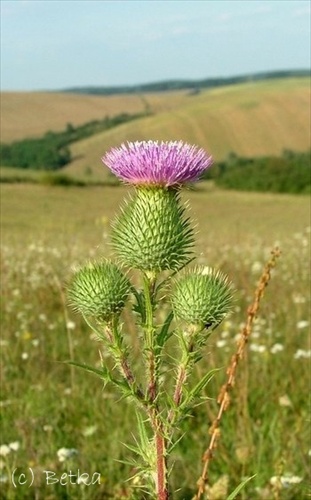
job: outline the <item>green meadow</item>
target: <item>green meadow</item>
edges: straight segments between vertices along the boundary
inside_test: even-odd
[[[88,260],[110,256],[109,226],[129,188],[123,187],[65,188],[26,184],[1,184],[2,299],[1,310],[2,393],[1,398],[1,498],[24,499],[60,499],[144,498],[133,490],[135,480],[127,480],[136,472],[124,463],[131,454],[124,443],[133,444],[135,419],[127,402],[92,375],[66,364],[69,359],[99,366],[99,345],[86,325],[68,309],[66,302],[66,283],[73,269]],[[189,214],[197,225],[197,262],[219,268],[229,275],[238,291],[233,313],[214,333],[197,368],[197,375],[218,366],[219,370],[205,392],[206,401],[196,409],[181,432],[186,434],[173,453],[174,468],[172,487],[174,499],[191,499],[196,491],[196,482],[200,474],[202,455],[209,442],[209,426],[217,411],[216,396],[225,379],[225,371],[232,355],[263,266],[274,246],[279,246],[282,254],[265,294],[246,354],[239,368],[230,408],[222,418],[220,443],[210,467],[211,499],[225,499],[244,478],[255,475],[238,497],[244,499],[296,499],[309,498],[310,425],[308,404],[310,381],[310,347],[308,342],[310,226],[309,197],[222,191],[203,181],[196,190],[184,192],[184,197],[190,204]],[[137,338],[126,310],[123,317],[125,330],[133,341],[132,358],[137,365]],[[13,470],[17,481],[23,473],[30,482],[30,469],[35,477],[32,486],[11,483]],[[77,484],[77,477],[60,476],[78,471],[89,474],[87,484]],[[62,462],[61,448],[72,449],[72,457]]]
[[[125,446],[134,444],[136,419],[129,404],[99,379],[66,363],[70,360],[99,367],[101,358],[106,356],[86,324],[67,307],[66,285],[74,269],[90,260],[111,257],[110,226],[130,188],[103,184],[111,178],[99,159],[109,148],[128,140],[183,140],[203,146],[219,161],[233,152],[241,156],[280,155],[284,149],[304,152],[310,147],[309,78],[290,78],[204,90],[195,96],[183,91],[126,96],[99,96],[29,93],[4,93],[2,118],[3,142],[39,136],[50,130],[63,130],[69,122],[75,125],[124,112],[137,113],[149,108],[153,114],[71,144],[72,162],[55,175],[64,174],[75,180],[86,179],[89,186],[56,186],[49,179],[41,183],[44,172],[13,168],[1,168],[1,177],[21,182],[1,182],[1,371],[0,498],[4,500],[56,500],[145,499],[134,479],[135,471],[127,462],[132,452]],[[191,384],[210,369],[219,368],[204,393],[204,402],[196,408],[180,431],[182,438],[172,454],[173,473],[171,479],[172,500],[192,500],[202,468],[202,456],[209,443],[209,428],[218,411],[217,396],[226,378],[226,369],[232,357],[260,276],[273,247],[280,248],[281,254],[263,298],[244,357],[239,366],[230,404],[222,419],[220,440],[209,470],[210,485],[204,498],[211,500],[225,500],[244,479],[254,476],[236,498],[243,500],[298,500],[310,498],[310,356],[310,198],[306,195],[239,192],[217,188],[212,181],[203,181],[194,188],[185,190],[183,196],[196,229],[196,263],[215,267],[227,274],[237,290],[234,310],[210,338]],[[134,365],[139,367],[139,341],[129,312],[126,308],[122,317]],[[84,473],[85,484],[77,479]],[[137,275],[130,276],[140,286]]]

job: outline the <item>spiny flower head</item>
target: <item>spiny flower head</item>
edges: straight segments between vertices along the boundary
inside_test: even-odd
[[[113,224],[112,235],[112,245],[123,263],[127,266],[143,270],[156,272],[168,269],[177,270],[188,261],[193,245],[193,230],[190,223],[189,218],[185,217],[185,209],[180,203],[179,191],[173,188],[147,187],[140,187],[124,206],[122,211]]]
[[[171,299],[173,310],[176,318],[183,320],[190,324],[205,326],[206,328],[215,327],[222,321],[226,314],[230,311],[233,294],[233,288],[227,277],[220,272],[208,267],[199,267],[194,270],[186,273],[175,282]]]
[[[74,276],[68,290],[68,297],[73,309],[87,316],[93,316],[104,321],[110,321],[114,316],[118,316],[123,308],[126,300],[130,292],[131,286],[129,279],[123,273],[116,264],[107,261],[97,263],[91,263],[81,268]]]
[[[129,142],[117,148],[113,148],[102,157],[103,163],[107,165],[112,172],[123,181],[135,185],[144,185],[173,186],[185,184],[185,183],[197,181],[205,170],[212,165],[212,157],[206,153],[203,149],[180,141],[171,141],[163,142],[151,141],[133,142]]]

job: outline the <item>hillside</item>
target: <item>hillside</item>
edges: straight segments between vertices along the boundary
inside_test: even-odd
[[[65,129],[68,123],[75,125],[80,125],[92,120],[101,119],[108,115],[113,116],[122,113],[128,113],[132,114],[142,112],[147,108],[154,113],[174,108],[186,100],[187,92],[183,91],[160,93],[103,96],[94,96],[65,93],[31,92],[1,92],[1,143],[32,137],[38,137],[49,131],[59,131]]]
[[[308,78],[296,78],[250,83],[204,91],[197,95],[189,96],[179,105],[169,112],[164,112],[123,125],[116,128],[96,135],[72,145],[71,149],[74,161],[64,169],[68,174],[84,176],[86,171],[93,171],[93,176],[103,178],[104,172],[100,159],[106,150],[125,141],[154,139],[165,140],[181,139],[202,146],[212,153],[216,159],[223,159],[232,151],[241,156],[279,155],[283,149],[303,151],[310,148],[310,82]]]

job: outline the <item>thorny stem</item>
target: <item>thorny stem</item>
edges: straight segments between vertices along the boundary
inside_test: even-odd
[[[106,325],[105,331],[108,341],[111,345],[112,349],[114,350],[113,355],[116,361],[117,361],[117,365],[121,374],[127,382],[131,390],[133,395],[141,402],[145,401],[145,397],[143,392],[137,385],[136,381],[129,364],[127,353],[126,349],[122,345],[122,338],[118,329],[118,325],[117,321],[113,321],[113,322],[110,326]]]
[[[193,352],[194,346],[193,337],[192,339],[193,331],[188,343],[186,356],[184,355],[182,360],[179,366],[176,381],[173,399],[176,409],[177,410],[181,402],[183,393],[183,388],[188,376],[189,372],[189,367],[191,360],[191,353]],[[176,412],[172,409],[171,409],[168,416],[168,420],[171,425],[174,421],[175,416],[176,418]]]
[[[186,366],[182,364],[179,368],[175,390],[173,400],[176,406],[178,407],[180,403],[182,396],[182,388],[184,383],[185,383],[187,376]]]
[[[163,427],[161,422],[159,420],[159,424],[156,433],[156,443],[157,465],[157,490],[158,500],[167,500],[169,497],[168,493],[167,478],[166,452],[166,443],[165,439],[163,435]]]
[[[219,427],[223,413],[226,411],[230,403],[230,397],[229,393],[233,386],[235,381],[235,375],[238,363],[242,359],[245,349],[247,343],[251,333],[254,320],[258,312],[261,300],[264,294],[264,291],[268,284],[271,278],[271,270],[275,267],[277,259],[281,253],[277,247],[271,251],[272,256],[266,265],[263,271],[254,294],[254,301],[249,307],[247,313],[247,318],[246,323],[241,332],[241,335],[238,341],[237,349],[236,353],[232,356],[230,364],[227,370],[227,381],[222,387],[218,396],[217,401],[220,406],[217,416],[213,422],[209,432],[211,436],[209,445],[203,455],[203,467],[201,475],[197,482],[198,488],[197,492],[193,500],[199,500],[203,494],[205,485],[208,483],[208,467],[210,462],[214,455],[214,450],[216,449],[220,433]]]
[[[156,277],[144,275],[144,288],[146,319],[145,325],[146,339],[146,345],[148,356],[148,361],[147,359],[149,374],[148,389],[147,389],[149,409],[149,415],[154,433],[156,457],[156,491],[158,500],[169,500],[166,456],[166,440],[164,436],[164,428],[157,402],[156,401],[158,393],[158,379],[157,374],[158,370],[156,354],[156,343],[154,322],[153,315],[153,302],[155,290]]]
[[[155,346],[153,316],[153,297],[155,282],[155,277],[149,279],[148,276],[144,275],[144,294],[145,298],[146,320],[145,326],[146,338],[146,345],[148,356],[149,381],[148,384],[148,395],[151,403],[155,402],[157,390],[156,364]]]

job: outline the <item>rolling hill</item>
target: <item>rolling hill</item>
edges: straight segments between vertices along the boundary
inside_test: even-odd
[[[8,142],[21,138],[39,136],[50,130],[63,130],[69,122],[76,126],[108,115],[113,116],[124,112],[135,113],[150,109],[153,114],[118,126],[71,144],[72,162],[61,171],[77,178],[87,176],[89,180],[104,180],[108,172],[102,165],[100,158],[111,146],[117,146],[126,141],[143,140],[182,140],[205,147],[217,161],[226,158],[230,152],[243,156],[279,155],[285,148],[303,152],[310,148],[310,79],[306,77],[270,79],[214,88],[194,93],[188,91],[162,92],[146,94],[128,94],[105,96],[95,96],[79,94],[37,93],[2,93],[1,142]],[[2,169],[3,174],[9,173],[8,169]]]
[[[169,111],[162,111],[153,116],[140,119],[117,127],[73,144],[71,149],[74,160],[64,170],[67,174],[82,176],[92,171],[94,178],[105,176],[100,159],[107,149],[126,141],[155,139],[160,140],[174,140],[179,139],[202,146],[212,153],[217,160],[224,158],[231,152],[244,156],[278,155],[285,149],[304,151],[310,148],[310,80],[306,78],[295,78],[246,83],[240,85],[224,87],[205,91],[182,100],[179,106],[175,106]]]
[[[128,94],[105,96],[83,95],[79,94],[43,92],[1,92],[1,143],[8,143],[16,140],[41,136],[49,131],[60,131],[66,128],[67,124],[80,125],[95,119],[102,119],[107,115],[111,117],[121,113],[133,114],[142,112],[147,109],[154,113],[169,110],[179,105],[187,99],[187,91],[174,91],[176,92],[141,94]]]

